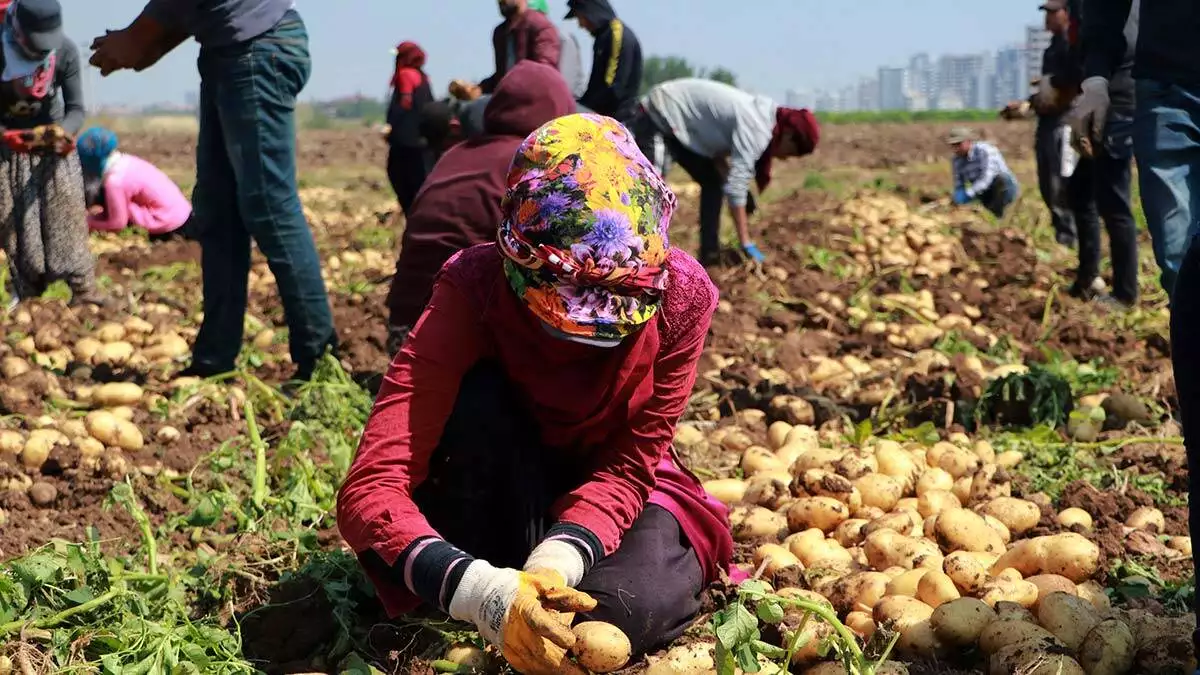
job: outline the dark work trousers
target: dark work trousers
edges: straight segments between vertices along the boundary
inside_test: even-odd
[[[433,528],[449,542],[470,554],[496,566],[519,569],[554,521],[549,514],[553,501],[580,485],[585,475],[583,468],[564,461],[571,454],[541,446],[535,422],[518,402],[522,399],[498,366],[487,362],[476,367],[463,378],[456,404],[432,458],[429,476],[414,492],[414,500]],[[598,601],[597,608],[576,621],[597,620],[614,624],[629,636],[635,657],[677,639],[699,611],[704,576],[696,555],[672,514],[657,505],[647,505],[614,553],[594,564],[577,587]]]
[[[1062,164],[1063,156],[1061,142],[1055,134],[1063,122],[1060,116],[1039,117],[1035,137],[1035,151],[1040,192],[1044,201],[1050,212],[1057,240],[1063,243],[1073,242],[1078,237],[1074,214],[1071,208],[1068,189],[1070,179],[1062,177]]]
[[[1070,203],[1075,216],[1079,245],[1079,266],[1075,281],[1079,288],[1085,288],[1100,275],[1101,245],[1100,222],[1102,218],[1109,236],[1113,269],[1112,294],[1115,299],[1130,305],[1136,302],[1138,295],[1138,268],[1137,235],[1131,199],[1132,163],[1132,120],[1130,116],[1111,113],[1105,140],[1093,159],[1081,158],[1069,185]]]
[[[1006,175],[998,175],[987,189],[980,193],[978,198],[981,205],[998,218],[1002,217],[1007,209],[1017,198],[1019,194],[1019,188],[1013,177]]]
[[[700,261],[706,265],[714,264],[720,261],[720,229],[722,208],[725,202],[725,180],[718,169],[717,163],[714,159],[703,156],[687,148],[670,131],[659,128],[651,115],[641,109],[629,122],[642,153],[653,160],[655,153],[655,140],[661,140],[673,161],[686,171],[700,187]],[[747,215],[752,215],[757,207],[753,192],[747,192]]]
[[[252,241],[258,245],[275,277],[289,332],[290,354],[300,379],[306,379],[325,350],[337,342],[316,244],[300,203],[297,183],[295,105],[311,71],[306,28],[297,11],[289,11],[276,26],[257,38],[236,45],[202,48],[198,61],[201,78],[197,173],[193,202],[202,252],[203,300],[204,319],[194,345],[192,371],[202,375],[232,371],[241,347],[247,303]]]
[[[387,163],[387,174],[392,187],[397,197],[402,210],[406,216],[410,215],[412,206],[431,168],[432,163],[430,154],[426,149],[393,145],[390,148]]]
[[[1200,522],[1200,497],[1195,496],[1196,481],[1200,479],[1200,375],[1200,341],[1196,337],[1200,330],[1200,248],[1193,237],[1175,278],[1170,314],[1172,359],[1179,406],[1179,413],[1186,445],[1189,477],[1189,530],[1198,535],[1197,526]],[[1193,635],[1196,651],[1200,654],[1200,629]],[[1200,617],[1200,596],[1196,596],[1193,608]],[[1200,577],[1200,557],[1194,560],[1194,572]]]

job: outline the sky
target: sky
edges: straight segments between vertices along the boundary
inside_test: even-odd
[[[881,65],[903,66],[912,53],[924,51],[933,55],[989,51],[1023,41],[1025,25],[1040,23],[1039,2],[958,0],[612,0],[617,12],[639,37],[645,55],[679,55],[702,67],[724,66],[738,75],[741,86],[782,100],[788,89],[839,88],[875,71]],[[385,96],[392,63],[390,49],[403,39],[419,42],[428,54],[427,70],[437,91],[443,91],[452,78],[481,79],[493,71],[490,34],[500,18],[493,0],[295,0],[310,32],[313,75],[301,99],[325,99],[358,93],[375,97]],[[89,75],[89,95],[101,105],[143,105],[158,102],[181,102],[199,87],[195,64],[198,47],[190,40],[147,72],[117,74],[102,79],[94,69]],[[145,0],[62,0],[66,30],[86,54],[93,37],[127,25],[140,12]],[[565,25],[566,0],[550,0],[552,20]],[[592,40],[570,21],[589,55]]]

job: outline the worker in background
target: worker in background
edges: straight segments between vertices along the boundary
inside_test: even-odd
[[[705,588],[728,569],[733,545],[724,508],[679,461],[671,445],[677,424],[688,403],[719,296],[703,267],[668,242],[675,197],[623,127],[605,116],[576,114],[558,118],[529,135],[511,161],[496,242],[465,249],[444,264],[422,316],[390,366],[337,501],[337,527],[369,575],[388,615],[398,616],[424,605],[473,624],[518,672],[528,675],[587,675],[566,653],[574,643],[568,618],[611,622],[628,637],[634,658],[674,641],[695,621]]]
[[[311,73],[307,28],[290,0],[225,0],[219,3],[182,3],[171,0],[151,0],[130,27],[95,38],[91,61],[105,76],[123,69],[146,70],[192,35],[200,43],[200,117],[196,185],[193,197],[202,252],[203,318],[186,375],[208,377],[233,370],[241,348],[247,302],[252,240],[265,256],[278,287],[289,331],[291,358],[296,367],[294,380],[309,380],[319,358],[337,342],[318,253],[297,192],[295,102]]]
[[[478,84],[482,94],[491,94],[508,71],[521,61],[531,60],[558,68],[560,61],[562,47],[559,31],[544,13],[530,10],[528,0],[499,0],[499,8],[504,20],[493,32],[493,44],[495,59],[495,70],[493,75]]]
[[[1078,235],[1079,265],[1074,283],[1069,291],[1072,296],[1118,307],[1132,307],[1138,298],[1138,267],[1137,228],[1132,208],[1133,121],[1135,110],[1135,94],[1132,73],[1137,30],[1136,13],[1131,13],[1132,23],[1126,27],[1127,49],[1109,84],[1111,104],[1100,134],[1080,144],[1083,151],[1068,184],[1068,197]],[[1052,17],[1069,37],[1068,55],[1046,79],[1051,86],[1041,90],[1035,99],[1074,100],[1081,89],[1087,46],[1079,37],[1078,31],[1069,31],[1074,16],[1079,16],[1081,7],[1068,7],[1066,0],[1052,0],[1045,5],[1048,18]],[[1109,235],[1112,258],[1112,292],[1107,295],[1100,273],[1101,251],[1101,218]]]
[[[389,321],[389,355],[394,355],[425,308],[439,271],[452,254],[474,245],[494,241],[508,172],[513,156],[528,135],[548,121],[576,112],[574,97],[559,73],[549,66],[528,61],[519,64],[504,78],[487,105],[484,116],[484,134],[477,138],[469,138],[449,149],[433,170],[406,224],[400,252],[388,297]]]
[[[1075,220],[1069,203],[1068,190],[1069,176],[1064,176],[1064,148],[1069,147],[1069,127],[1063,118],[1070,103],[1069,99],[1060,100],[1046,93],[1032,96],[1033,108],[1037,115],[1035,139],[1035,152],[1040,192],[1050,213],[1056,239],[1059,244],[1074,248],[1078,242]],[[1069,38],[1070,19],[1066,0],[1051,0],[1042,5],[1046,29],[1051,35],[1051,42],[1043,54],[1042,77],[1037,84],[1039,92],[1054,92],[1051,80],[1069,69],[1071,60]]]
[[[751,94],[726,84],[698,77],[665,82],[651,89],[643,99],[630,125],[643,152],[651,156],[659,138],[671,156],[700,185],[700,261],[707,266],[721,263],[720,225],[723,202],[728,201],[743,255],[758,264],[765,260],[750,234],[749,217],[757,209],[750,182],[754,181],[760,191],[765,190],[771,181],[773,160],[807,155],[814,151],[819,140],[819,125],[809,110],[782,107],[766,97]],[[657,168],[663,164],[653,160]]]
[[[1104,127],[1111,101],[1110,83],[1119,71],[1130,43],[1126,32],[1131,16],[1137,15],[1139,26],[1134,69],[1136,104],[1134,151],[1138,164],[1141,199],[1161,273],[1161,283],[1171,298],[1171,350],[1188,464],[1189,486],[1189,528],[1193,537],[1200,537],[1200,500],[1195,482],[1200,476],[1200,339],[1200,249],[1194,242],[1200,219],[1195,207],[1200,194],[1200,44],[1196,30],[1200,23],[1200,5],[1192,0],[1154,0],[1135,8],[1133,0],[1089,0],[1081,38],[1087,46],[1083,93],[1071,120],[1080,133],[1093,134]],[[1194,573],[1200,576],[1200,559],[1193,558]],[[1195,598],[1193,608],[1200,615],[1200,595]],[[1200,630],[1193,637],[1200,655]]]
[[[628,123],[636,115],[643,73],[643,57],[640,43],[632,30],[619,19],[608,0],[569,0],[567,19],[576,18],[581,27],[594,37],[592,68],[586,91],[580,98],[579,103],[588,110]]]
[[[423,70],[426,60],[426,53],[414,42],[402,42],[395,49],[395,68],[390,81],[391,96],[387,113],[389,154],[387,162],[387,175],[405,215],[409,215],[414,201],[433,164],[433,156],[420,130],[421,117],[423,109],[434,100],[430,80]]]
[[[105,303],[95,284],[93,257],[89,248],[86,224],[84,179],[72,145],[85,119],[81,58],[77,46],[63,34],[62,10],[58,0],[17,0],[0,13],[0,131],[0,241],[7,256],[13,300],[37,298],[54,280],[66,281],[72,292],[72,305]]]
[[[132,224],[144,228],[152,241],[164,240],[177,236],[195,240],[191,205],[174,181],[151,163],[139,157],[119,152],[119,137],[111,130],[103,128],[89,128],[79,136],[77,151],[86,182],[100,182],[102,198],[96,197],[97,203],[89,207],[88,227],[92,231],[117,232]]]
[[[954,181],[953,204],[964,205],[976,200],[996,217],[1002,217],[1008,206],[1015,201],[1019,193],[1019,185],[1006,164],[999,150],[991,144],[977,140],[973,132],[964,128],[955,128],[946,140],[953,149],[952,167]]]
[[[574,35],[557,26],[561,47],[561,52],[558,65],[560,73],[575,97],[582,96],[587,86],[587,80],[583,67],[581,49],[578,38]],[[529,9],[549,17],[549,7],[548,0],[529,0],[528,5]]]

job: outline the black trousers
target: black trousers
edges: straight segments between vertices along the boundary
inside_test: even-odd
[[[1170,325],[1173,369],[1185,442],[1189,476],[1189,521],[1192,532],[1196,532],[1197,524],[1200,524],[1200,498],[1196,497],[1197,483],[1200,479],[1200,341],[1196,337],[1200,332],[1200,248],[1193,237],[1180,268],[1171,302]],[[1200,578],[1200,558],[1194,558],[1194,573]],[[1196,648],[1200,654],[1200,629],[1193,635]],[[1200,594],[1193,603],[1194,610],[1200,616]]]
[[[997,176],[988,188],[979,194],[978,198],[981,205],[998,218],[1002,217],[1007,209],[1017,198],[1017,188],[1015,183],[1005,176]]]
[[[1045,203],[1050,212],[1054,230],[1060,239],[1067,238],[1073,240],[1077,237],[1075,216],[1072,211],[1068,195],[1069,179],[1063,177],[1061,172],[1062,156],[1062,147],[1055,134],[1062,123],[1061,117],[1039,117],[1035,138],[1035,152],[1040,192]]]
[[[714,159],[701,155],[687,148],[668,130],[659,128],[650,115],[642,109],[629,122],[642,153],[654,160],[654,139],[656,135],[660,138],[674,162],[684,169],[700,187],[700,261],[707,266],[720,261],[720,233],[721,215],[725,200],[725,181]],[[756,211],[757,205],[753,192],[747,192],[747,212],[750,216]]]
[[[401,207],[406,216],[410,214],[412,206],[432,166],[430,153],[425,148],[413,148],[394,145],[390,147],[387,164],[387,175]]]
[[[534,421],[518,402],[522,399],[498,366],[481,363],[463,379],[456,403],[434,455],[428,479],[413,492],[415,501],[434,529],[457,547],[496,566],[520,568],[554,521],[548,512],[556,499],[582,484],[586,469],[565,459],[570,453],[543,447]],[[647,505],[614,553],[595,563],[577,587],[598,601],[595,611],[578,617],[576,621],[597,620],[617,625],[630,638],[635,657],[679,638],[698,612],[704,583],[698,558],[673,515],[657,505]]]
[[[1110,240],[1113,274],[1113,298],[1129,304],[1136,302],[1138,295],[1138,263],[1136,222],[1133,213],[1131,195],[1132,167],[1132,117],[1111,113],[1105,141],[1092,159],[1082,158],[1070,183],[1070,201],[1078,233],[1080,260],[1076,278],[1079,285],[1086,285],[1099,276],[1101,253],[1100,219],[1104,221]]]

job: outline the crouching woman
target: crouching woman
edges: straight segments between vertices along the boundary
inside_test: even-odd
[[[729,561],[732,549],[724,507],[706,495],[696,478],[682,468],[671,447],[676,424],[686,406],[718,297],[701,265],[668,243],[667,231],[676,200],[625,129],[610,118],[573,114],[548,123],[524,140],[509,173],[497,244],[482,244],[459,253],[444,266],[423,315],[391,365],[338,502],[338,523],[393,616],[412,610],[421,600],[475,626],[519,671],[527,674],[583,672],[563,655],[573,639],[559,610],[574,613],[574,621],[607,620],[629,635],[635,656],[678,638],[699,610],[701,591]]]

